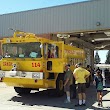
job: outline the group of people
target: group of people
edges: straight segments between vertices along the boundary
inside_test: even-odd
[[[73,72],[71,71],[70,66],[68,63],[65,67],[66,71],[65,70],[64,85],[64,89],[66,93],[67,99],[66,97],[65,103],[71,103],[70,89],[70,85],[71,85],[73,81],[73,77],[75,79],[75,83],[77,86],[76,85],[78,96],[78,103],[74,106],[86,106],[86,92],[85,94],[86,90],[86,80],[90,75],[91,74],[90,71],[86,70],[88,69],[83,68],[81,63],[79,63],[74,66],[76,67]],[[103,85],[102,81],[103,83],[103,77],[102,79],[101,71],[96,71],[96,75],[94,75],[93,82],[93,83],[96,87],[97,93],[98,106],[102,106],[102,101]]]

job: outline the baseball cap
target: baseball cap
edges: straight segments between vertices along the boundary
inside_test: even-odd
[[[70,67],[70,64],[69,64],[64,65]]]
[[[77,63],[78,64],[74,65],[78,67],[82,65],[82,63]]]

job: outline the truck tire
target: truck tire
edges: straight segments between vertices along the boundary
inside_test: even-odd
[[[16,92],[21,95],[24,94],[26,94],[30,93],[31,89],[29,88],[24,88],[18,87],[14,87],[15,92]]]
[[[63,87],[64,81],[64,75],[63,74],[59,74],[57,79],[56,82],[56,95],[59,96],[63,96],[64,94],[64,85]]]
[[[63,88],[64,80],[64,75],[63,74],[59,74],[56,81],[56,89],[47,89],[48,91],[48,96],[53,96],[51,97],[55,96],[53,97],[59,97],[64,95],[64,86]]]

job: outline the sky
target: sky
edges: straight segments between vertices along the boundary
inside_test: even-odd
[[[16,12],[29,10],[42,8],[54,6],[66,4],[78,2],[86,1],[88,0],[1,0],[0,3],[0,14],[4,14],[9,13]]]
[[[101,60],[100,63],[105,63],[106,59],[106,57],[108,50],[97,50],[98,52],[98,54]],[[96,52],[95,50],[94,53],[94,57],[96,53]]]
[[[87,1],[90,1],[88,0],[1,0],[0,3],[0,15],[10,13],[24,11],[36,9],[50,7],[60,5],[72,3]],[[103,50],[105,51],[99,51],[98,50],[99,56],[101,59],[101,63],[104,63],[106,59],[107,50]],[[95,54],[97,52],[94,52],[94,56]]]

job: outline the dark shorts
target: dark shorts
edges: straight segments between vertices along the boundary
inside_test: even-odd
[[[102,90],[98,90],[96,91],[102,93],[104,91]]]
[[[86,89],[86,87],[85,83],[81,83],[77,84],[77,89],[78,93],[85,93]]]
[[[70,84],[67,83],[64,87],[64,91],[67,92],[65,91],[70,91]]]

